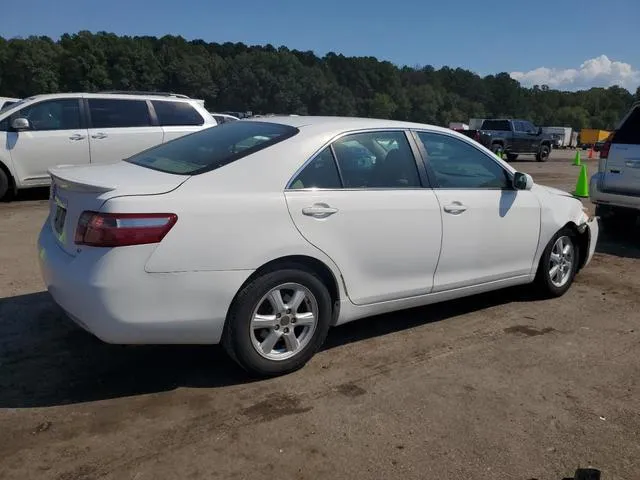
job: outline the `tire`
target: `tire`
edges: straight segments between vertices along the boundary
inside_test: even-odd
[[[507,156],[507,160],[509,161],[513,161],[517,160],[518,156],[518,154],[514,154],[508,153]]]
[[[239,365],[252,375],[260,377],[269,377],[287,374],[302,368],[313,356],[325,341],[330,326],[332,315],[332,300],[327,288],[318,276],[301,265],[289,265],[280,269],[266,272],[249,283],[239,292],[230,309],[222,341],[225,350]],[[286,310],[291,304],[294,290],[305,296],[297,309]],[[275,288],[280,292],[281,306],[276,315],[274,301],[267,298]],[[260,315],[262,321],[266,321],[265,327],[257,326],[254,322],[254,313]],[[313,326],[309,324],[309,313],[315,309]],[[297,348],[292,337],[296,338],[298,343]],[[268,346],[276,339],[273,346]]]
[[[11,186],[9,178],[5,172],[0,168],[0,201],[5,201],[9,199],[10,193],[10,186]]]
[[[576,239],[574,231],[568,228],[563,228],[554,235],[545,249],[541,257],[536,276],[535,282],[538,292],[545,298],[554,298],[559,297],[565,294],[572,284],[578,269],[579,255],[579,245]],[[552,265],[552,255],[557,252],[557,243],[561,238],[565,244],[569,244],[571,249],[571,263],[566,271],[567,277],[556,278],[557,282],[553,281],[550,273]]]
[[[536,160],[539,162],[545,162],[549,159],[550,151],[550,147],[546,145],[542,145],[536,155]]]

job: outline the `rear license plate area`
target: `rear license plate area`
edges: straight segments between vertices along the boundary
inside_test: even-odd
[[[66,218],[67,210],[65,206],[58,201],[56,201],[55,206],[55,211],[53,221],[53,225],[54,229],[57,234],[63,234],[64,226]]]

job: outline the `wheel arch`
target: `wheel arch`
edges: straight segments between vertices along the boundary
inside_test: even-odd
[[[302,254],[278,257],[265,263],[254,271],[243,283],[238,290],[231,303],[231,306],[235,302],[238,294],[251,282],[263,274],[284,268],[301,268],[316,274],[327,288],[331,297],[333,307],[332,316],[332,326],[336,323],[339,316],[340,304],[342,292],[341,286],[335,272],[323,261],[311,256]],[[340,275],[340,280],[344,288],[344,283]]]
[[[578,262],[577,271],[580,271],[585,264],[587,259],[590,239],[590,231],[587,227],[582,229],[573,221],[568,221],[561,229],[568,229],[573,232],[576,242],[578,249]]]

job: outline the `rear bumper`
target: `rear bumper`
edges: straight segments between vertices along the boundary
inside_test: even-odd
[[[604,192],[600,189],[602,173],[598,172],[591,177],[589,186],[590,192],[590,199],[593,203],[640,210],[640,192],[638,195]]]
[[[76,256],[69,255],[58,246],[48,221],[41,230],[38,241],[39,263],[43,280],[54,301],[80,326],[107,343],[126,344],[214,344],[220,342],[228,309],[236,293],[252,271],[220,271],[150,274],[144,271],[144,264],[155,246],[149,245],[111,249],[87,248]]]

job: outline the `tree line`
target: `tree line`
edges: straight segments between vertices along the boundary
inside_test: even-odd
[[[465,69],[445,67],[436,69],[431,66],[402,67],[371,57],[348,57],[332,52],[320,58],[312,52],[272,46],[250,46],[240,43],[210,43],[200,40],[188,41],[179,36],[119,36],[111,33],[82,31],[75,34],[66,34],[56,41],[44,36],[6,39],[0,36],[0,96],[24,97],[41,93],[114,90],[170,91],[205,100],[207,108],[218,111],[251,111],[255,113],[288,113],[292,114],[361,116],[415,121],[447,126],[450,121],[466,121],[470,118],[508,117],[529,119],[539,125],[570,126],[577,129],[586,128],[612,129],[634,100],[640,100],[640,86],[634,94],[621,87],[597,88],[575,92],[554,90],[545,85],[524,88],[505,72],[483,77]]]

